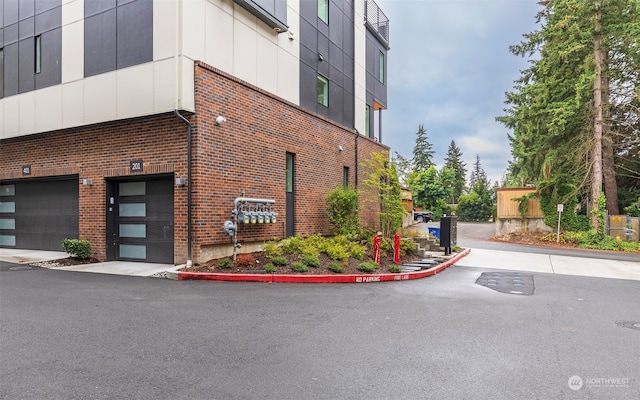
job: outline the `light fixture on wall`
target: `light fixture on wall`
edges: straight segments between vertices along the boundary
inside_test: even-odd
[[[339,144],[338,149],[341,153],[343,151],[343,147],[344,146],[340,145]]]
[[[85,178],[83,179],[82,180],[82,184],[85,185],[92,185],[93,183],[91,179]]]
[[[318,59],[319,61],[323,61],[324,60],[324,56],[320,53],[318,53]]]
[[[220,115],[216,118],[215,123],[218,126],[227,121],[228,120],[224,117]]]
[[[176,186],[181,186],[181,187],[186,185],[185,178],[179,177],[180,178],[176,178],[175,181]]]

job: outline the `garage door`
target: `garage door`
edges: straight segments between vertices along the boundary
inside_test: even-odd
[[[61,241],[66,238],[78,238],[79,228],[79,204],[78,177],[64,179],[8,183],[0,184],[0,247],[61,251]]]

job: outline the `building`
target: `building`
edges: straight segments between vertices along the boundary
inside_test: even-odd
[[[389,48],[389,22],[374,0],[0,0],[0,247],[59,250],[63,238],[87,238],[99,260],[124,260],[171,263],[200,262],[232,252],[232,242],[223,229],[238,197],[274,200],[272,211],[279,213],[274,224],[239,224],[236,232],[245,252],[267,239],[330,232],[323,199],[328,191],[339,184],[358,185],[360,164],[372,152],[389,150],[382,142],[382,112],[387,106],[387,52]],[[362,216],[369,225],[376,225],[375,207],[367,207]]]

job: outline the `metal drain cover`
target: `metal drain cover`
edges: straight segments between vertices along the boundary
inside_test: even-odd
[[[533,274],[529,274],[518,272],[485,272],[476,280],[476,284],[483,286],[502,293],[521,295],[533,295],[535,290],[534,283]]]
[[[16,267],[11,267],[8,269],[15,271],[29,270],[32,268],[29,266],[18,266]]]
[[[640,330],[640,322],[636,321],[616,321],[616,325],[623,327],[629,328],[631,329]]]

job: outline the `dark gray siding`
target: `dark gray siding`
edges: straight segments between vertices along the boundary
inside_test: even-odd
[[[366,77],[367,103],[372,106],[374,101],[380,104],[385,108],[387,107],[387,50],[372,33],[367,30],[366,62],[367,78]],[[379,55],[382,51],[385,63],[384,68],[384,82],[380,82],[379,77],[380,70],[379,63]]]
[[[352,0],[342,0],[330,1],[329,8],[329,25],[318,19],[318,9],[317,0],[305,0],[300,2],[300,98],[301,106],[348,127],[354,127],[354,28],[354,8]],[[329,80],[329,103],[328,108],[318,104],[316,87],[318,74],[322,75]]]
[[[61,13],[61,0],[0,0],[0,48],[3,48],[3,89],[0,93],[2,98],[43,88],[61,83],[61,52],[62,48]],[[35,36],[41,36],[41,73],[35,74]]]
[[[153,0],[98,0],[85,0],[84,66],[84,76],[87,77],[152,61],[153,57]]]

